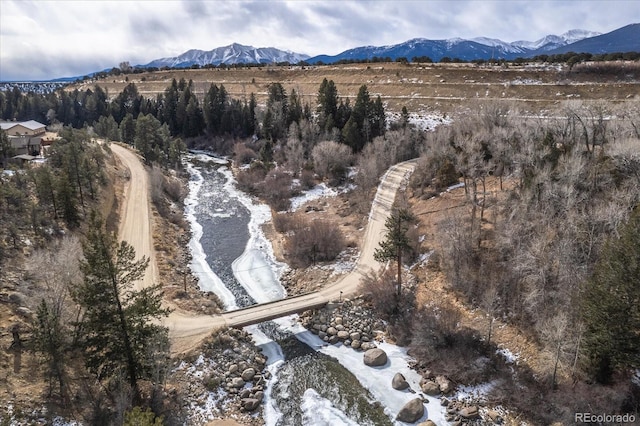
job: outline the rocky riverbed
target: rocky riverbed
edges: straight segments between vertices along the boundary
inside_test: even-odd
[[[185,359],[173,370],[173,377],[185,385],[183,397],[185,408],[189,413],[189,424],[201,425],[214,418],[233,418],[246,425],[262,425],[261,409],[266,383],[271,374],[266,370],[267,357],[261,354],[259,348],[255,346],[250,334],[243,330],[229,329],[214,334],[202,345],[201,354],[194,359]]]
[[[326,306],[324,309],[306,312],[300,316],[300,323],[328,344],[336,345],[341,344],[363,353],[363,363],[371,367],[384,366],[387,362],[386,354],[376,343],[384,341],[386,326],[385,322],[375,318],[371,308],[360,298]],[[421,364],[413,361],[412,366],[420,375],[419,390],[413,390],[401,372],[396,373],[389,385],[391,391],[408,391],[416,394],[416,398],[408,402],[397,415],[396,420],[413,425],[425,415],[424,404],[429,402],[429,398],[438,400],[440,406],[445,407],[445,420],[454,425],[470,424],[468,425],[501,424],[503,420],[499,412],[482,406],[478,401],[457,399],[455,393],[455,384],[445,376],[436,374]],[[436,425],[434,421],[428,419],[417,424],[421,426]]]

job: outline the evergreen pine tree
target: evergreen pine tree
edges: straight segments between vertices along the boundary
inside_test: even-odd
[[[133,288],[135,282],[142,279],[149,262],[147,258],[136,260],[135,250],[126,242],[117,243],[114,237],[104,231],[102,221],[94,215],[91,220],[86,241],[83,246],[84,258],[80,266],[84,278],[82,283],[73,291],[73,298],[85,312],[78,325],[81,332],[81,343],[87,368],[102,381],[125,376],[134,394],[134,402],[139,401],[140,397],[138,382],[139,378],[150,378],[153,368],[151,364],[151,349],[167,351],[168,347],[168,338],[167,329],[153,322],[167,315],[168,311],[161,307],[160,286],[156,285],[139,290]],[[157,342],[165,342],[158,346]]]
[[[619,238],[613,237],[606,243],[592,276],[588,282],[583,296],[582,311],[586,327],[584,348],[589,359],[591,368],[597,381],[604,383],[610,382],[613,371],[623,369],[640,367],[640,290],[639,280],[640,276],[640,211],[636,210],[619,232]]]
[[[60,312],[50,305],[43,299],[40,304],[37,310],[37,323],[33,330],[33,338],[34,350],[42,355],[45,359],[47,373],[49,384],[49,397],[52,394],[54,382],[57,382],[60,396],[65,396],[65,377],[64,360],[67,355],[68,343],[66,338],[67,335],[61,322]]]
[[[408,237],[407,238],[408,224],[414,221],[415,217],[406,209],[399,209],[392,212],[385,222],[386,231],[384,240],[380,242],[379,248],[374,251],[374,258],[379,262],[386,262],[390,260],[395,260],[397,264],[397,277],[396,286],[397,295],[400,296],[401,292],[402,279],[401,275],[402,269],[402,261],[403,255],[411,250]]]

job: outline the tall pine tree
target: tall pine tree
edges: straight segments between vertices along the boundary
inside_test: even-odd
[[[168,311],[161,306],[160,286],[153,286],[138,290],[133,289],[135,281],[142,279],[149,262],[147,258],[136,260],[135,250],[126,242],[117,243],[114,237],[105,231],[101,220],[93,215],[88,231],[87,240],[83,246],[84,258],[80,266],[84,279],[73,293],[74,300],[80,305],[84,312],[79,325],[81,332],[81,343],[88,369],[95,374],[99,380],[104,381],[119,377],[126,377],[134,395],[134,402],[140,398],[138,380],[142,378],[151,378],[152,368],[152,347],[156,352],[159,347],[166,351],[168,347],[168,334],[167,329],[157,324],[158,320],[168,315]]]
[[[374,251],[374,258],[379,262],[386,262],[390,260],[395,260],[397,264],[397,277],[396,286],[397,295],[401,296],[402,275],[402,261],[403,255],[412,249],[409,242],[409,238],[407,237],[408,225],[416,219],[407,209],[399,209],[392,212],[385,222],[386,231],[384,240],[380,242],[379,248]]]
[[[637,209],[619,232],[619,238],[612,237],[606,244],[591,278],[587,283],[583,298],[582,309],[583,317],[586,327],[584,348],[589,359],[592,371],[597,381],[604,383],[610,382],[614,371],[640,367],[640,211]]]

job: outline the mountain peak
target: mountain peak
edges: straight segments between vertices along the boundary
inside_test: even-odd
[[[189,50],[176,57],[164,58],[155,60],[142,67],[163,67],[186,68],[194,65],[203,66],[211,64],[216,65],[224,64],[253,63],[272,63],[283,62],[296,63],[308,59],[308,55],[301,54],[289,51],[280,50],[272,47],[262,48],[257,48],[236,43],[229,44],[231,45],[216,48],[210,51],[205,51],[194,49]]]
[[[603,33],[586,30],[580,29],[573,29],[564,33],[560,36],[564,39],[567,44],[573,43],[580,40],[597,36],[601,35]]]

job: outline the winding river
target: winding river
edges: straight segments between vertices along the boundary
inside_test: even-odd
[[[341,346],[327,346],[319,338],[300,326],[292,316],[245,328],[268,357],[268,368],[272,375],[265,393],[264,418],[266,425],[382,425],[403,424],[393,420],[402,405],[416,396],[409,393],[390,391],[391,378],[398,371],[403,373],[413,388],[418,389],[419,376],[407,366],[408,357],[402,349],[391,345],[384,345],[391,361],[389,367],[372,373],[362,362],[362,354]],[[193,154],[187,164],[190,175],[190,191],[186,203],[186,215],[191,225],[193,235],[190,244],[193,260],[191,266],[193,273],[198,277],[201,289],[215,292],[223,302],[227,311],[282,298],[287,294],[278,279],[287,266],[275,260],[271,244],[262,232],[261,225],[271,219],[270,209],[265,205],[257,203],[236,188],[233,176],[225,161],[202,154]],[[442,413],[434,404],[429,403],[424,418],[439,419]]]

